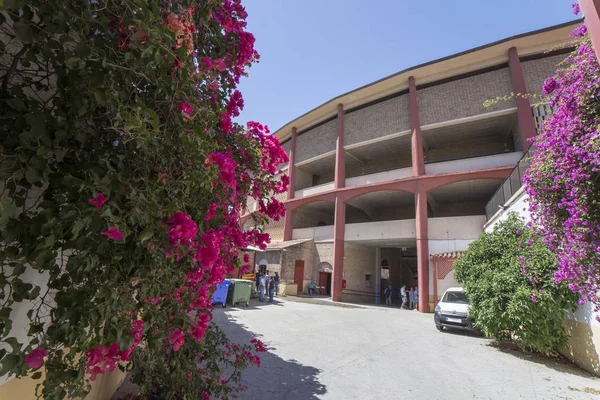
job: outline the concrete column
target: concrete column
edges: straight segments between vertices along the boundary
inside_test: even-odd
[[[284,223],[284,235],[283,240],[286,241],[292,240],[293,229],[294,211],[288,210],[286,210],[285,218]]]
[[[524,152],[528,149],[531,143],[530,139],[536,135],[536,128],[529,99],[527,98],[518,97],[519,94],[523,95],[527,94],[527,90],[522,68],[516,47],[509,48],[509,68],[513,90],[516,96],[517,114],[521,136],[521,140]]]
[[[334,188],[337,189],[345,187],[345,161],[344,138],[344,124],[343,126],[344,113],[343,104],[338,104],[337,127],[336,152],[335,177]]]
[[[594,49],[597,57],[600,62],[600,0],[579,0],[580,8],[585,19],[585,24],[589,33],[592,43]]]
[[[376,249],[375,258],[375,289],[376,295],[375,300],[376,304],[380,304],[381,296],[381,248],[377,247]]]
[[[410,116],[412,134],[411,135],[411,144],[412,166],[413,175],[416,176],[424,175],[425,173],[422,138],[421,133],[416,86],[414,77],[410,76],[409,79],[409,94]]]
[[[290,181],[287,193],[287,199],[290,200],[294,198],[295,192],[295,157],[297,138],[297,130],[294,126],[292,129],[291,143],[290,148],[288,170],[288,174]]]
[[[429,312],[429,261],[428,238],[427,194],[423,186],[419,185],[415,194],[416,216],[416,232],[417,250],[419,305],[419,311],[424,313]]]
[[[334,238],[334,248],[332,286],[332,301],[341,301],[343,275],[344,257],[344,246],[345,224],[345,220],[346,204],[338,197],[336,197],[335,204]]]

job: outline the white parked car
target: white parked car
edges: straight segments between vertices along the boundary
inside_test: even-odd
[[[435,308],[434,313],[434,320],[436,327],[439,331],[443,331],[444,327],[474,330],[473,321],[468,314],[470,303],[462,287],[453,287],[448,289],[447,289],[442,298]]]

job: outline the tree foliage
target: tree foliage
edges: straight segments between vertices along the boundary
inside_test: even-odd
[[[456,278],[465,288],[472,305],[469,312],[476,324],[487,336],[502,339],[513,339],[519,342],[524,349],[550,354],[567,343],[567,338],[563,324],[565,311],[574,309],[576,305],[576,297],[567,287],[566,283],[555,284],[553,275],[556,269],[555,257],[542,242],[537,231],[528,227],[515,213],[510,213],[507,219],[498,223],[490,233],[485,233],[478,239],[470,244],[468,249],[454,264]]]
[[[241,231],[240,220],[249,197],[258,201],[257,223],[282,216],[285,208],[273,195],[287,190],[288,176],[277,174],[277,167],[288,158],[266,126],[251,121],[246,128],[233,121],[244,105],[236,86],[248,67],[258,59],[253,37],[246,29],[246,13],[239,0],[177,1],[120,0],[112,1],[3,1],[0,38],[0,229],[0,339],[11,346],[0,350],[1,374],[38,375],[42,367],[46,373],[40,395],[47,399],[83,396],[96,375],[124,366],[132,370],[145,395],[156,389],[147,379],[149,371],[156,371],[158,359],[169,373],[167,392],[188,398],[228,395],[240,374],[225,380],[225,372],[258,363],[252,346],[227,349],[228,344],[211,325],[211,294],[216,284],[238,268],[250,268],[237,258],[237,249],[252,245],[264,248],[270,237],[258,230]],[[17,340],[12,324],[18,313],[27,314],[27,341]],[[197,364],[181,357],[196,353]]]

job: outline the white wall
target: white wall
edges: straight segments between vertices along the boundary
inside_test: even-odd
[[[398,169],[371,174],[349,178],[345,179],[345,186],[348,187],[357,186],[374,183],[390,181],[405,178],[412,176],[412,167]]]
[[[397,239],[406,238],[416,238],[416,224],[414,219],[405,220],[387,221],[347,224],[345,230],[345,241],[366,240]]]
[[[477,215],[475,216],[441,217],[428,219],[428,233],[429,239],[475,239],[479,237],[483,231],[483,226],[486,220],[485,215]]]
[[[519,161],[523,154],[520,152],[514,152],[478,157],[442,162],[427,164],[425,166],[425,174],[433,174],[446,173],[489,168],[505,166],[514,166]]]

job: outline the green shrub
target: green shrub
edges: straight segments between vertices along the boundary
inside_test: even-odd
[[[547,354],[551,354],[568,342],[563,323],[565,311],[575,309],[577,298],[564,283],[555,285],[554,273],[557,268],[554,256],[541,241],[537,231],[528,227],[515,213],[511,213],[508,219],[497,224],[492,233],[485,233],[478,239],[470,244],[468,249],[455,264],[455,278],[463,285],[472,304],[470,313],[486,336],[501,339],[510,339],[519,342],[524,350],[535,351]]]

